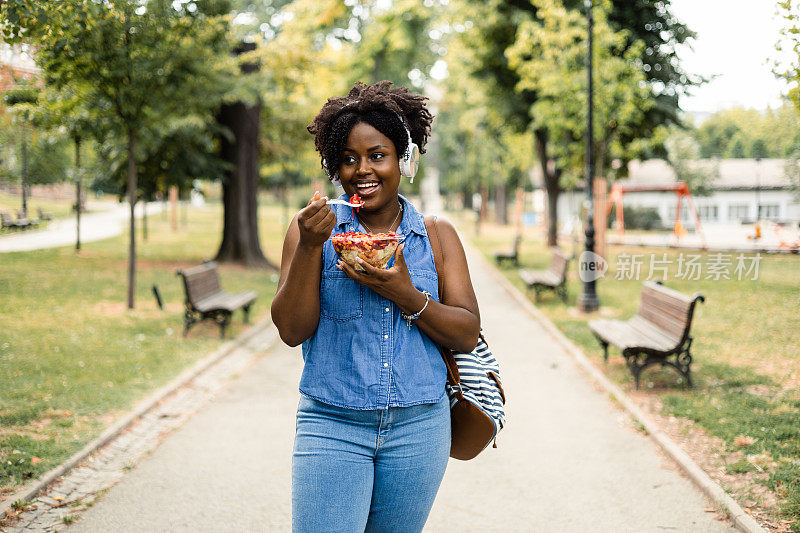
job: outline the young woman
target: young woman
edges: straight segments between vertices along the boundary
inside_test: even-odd
[[[426,108],[424,97],[385,81],[370,85],[357,82],[346,97],[330,98],[308,128],[329,178],[344,188],[343,199],[357,193],[365,203],[355,214],[349,206],[329,205],[319,193],[293,218],[285,238],[278,290],[270,313],[283,341],[292,347],[303,343],[303,365],[292,466],[293,530],[297,532],[360,531],[415,532],[423,529],[449,458],[450,438],[449,402],[445,392],[446,370],[438,345],[470,352],[476,345],[480,328],[479,313],[462,245],[452,225],[440,219],[436,223],[442,250],[443,272],[437,272],[423,216],[398,191],[401,180],[400,159],[413,141],[423,153],[433,117]],[[393,231],[405,237],[385,270],[361,262],[362,272],[342,262],[331,246],[330,235],[350,231],[373,233]],[[443,300],[439,299],[438,278],[444,275]]]

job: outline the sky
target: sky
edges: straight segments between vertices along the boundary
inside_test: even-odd
[[[774,48],[782,22],[776,15],[776,0],[672,0],[672,13],[698,35],[693,45],[694,50],[684,49],[679,52],[684,68],[689,72],[709,76],[715,74],[719,75],[716,79],[695,90],[693,95],[683,98],[681,103],[684,110],[696,112],[711,112],[736,106],[764,109],[768,106],[774,108],[780,105],[780,96],[786,92],[785,84],[775,78],[767,61],[778,57]]]

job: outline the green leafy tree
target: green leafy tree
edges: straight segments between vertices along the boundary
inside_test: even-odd
[[[554,209],[560,189],[564,183],[575,183],[582,178],[585,153],[586,95],[586,19],[580,12],[568,10],[555,0],[537,0],[537,17],[520,26],[515,44],[506,51],[510,65],[519,75],[518,89],[536,92],[537,98],[530,110],[533,131],[543,132],[550,143],[550,154],[561,173],[558,187],[547,187],[551,233],[556,224]],[[594,54],[595,74],[594,121],[597,126],[594,138],[594,147],[597,175],[609,176],[612,159],[629,159],[628,146],[620,142],[620,135],[630,136],[631,130],[641,122],[644,111],[653,105],[645,78],[636,65],[642,44],[624,49],[626,32],[615,32],[606,21],[607,5],[594,8]]]
[[[532,132],[548,198],[548,242],[552,245],[556,243],[557,199],[563,185],[560,179],[570,173],[555,163],[561,157],[562,148],[552,148],[556,141],[550,138],[547,129],[531,127],[536,118],[531,111],[540,94],[520,83],[520,74],[509,66],[506,51],[516,42],[519,28],[536,18],[537,3],[517,0],[488,0],[484,2],[470,2],[460,0],[456,3],[463,24],[469,26],[463,35],[471,52],[468,62],[473,76],[485,81],[495,103],[494,107],[505,116],[505,124],[520,131],[528,130]],[[625,43],[615,49],[622,57],[632,58],[631,47],[638,47],[639,56],[636,63],[645,77],[650,98],[654,103],[641,114],[639,123],[628,122],[627,128],[617,133],[616,143],[621,147],[631,146],[623,151],[633,156],[633,148],[640,147],[644,153],[654,153],[654,147],[643,141],[655,137],[662,138],[659,129],[671,123],[679,114],[678,97],[685,88],[703,80],[685,74],[675,53],[676,45],[690,39],[693,35],[671,12],[669,0],[654,3],[644,0],[613,0],[606,20]],[[580,0],[569,0],[564,6],[570,9],[582,9]]]
[[[72,162],[73,168],[68,170],[66,145],[63,151],[63,165],[62,180],[71,178],[74,182],[76,189],[75,211],[76,219],[76,251],[81,250],[81,214],[83,210],[84,200],[83,188],[86,172],[85,164],[81,160],[81,146],[99,132],[95,125],[97,121],[96,111],[86,105],[86,99],[80,87],[66,86],[59,89],[54,86],[48,86],[43,92],[37,108],[37,120],[42,126],[52,133],[59,136],[65,144],[70,141],[74,144],[74,158]]]
[[[529,186],[527,176],[536,161],[530,148],[533,144],[531,132],[519,131],[507,125],[502,114],[498,113],[485,86],[481,81],[470,77],[462,62],[457,59],[460,54],[458,41],[448,45],[448,55],[457,58],[448,64],[450,79],[459,80],[445,91],[439,103],[439,113],[436,119],[436,133],[439,144],[439,166],[441,173],[441,187],[451,193],[459,192],[465,207],[472,207],[471,200],[473,194],[480,193],[486,197],[494,196],[499,222],[507,221],[507,214],[503,207],[507,200],[508,192],[517,188]]]
[[[718,175],[718,163],[714,161],[705,163],[700,160],[700,147],[692,132],[679,127],[673,126],[669,136],[664,142],[668,164],[674,169],[678,180],[684,181],[688,184],[693,196],[707,196],[711,194],[711,187],[714,180]]]
[[[697,129],[695,134],[700,146],[700,155],[704,158],[716,157],[775,158],[790,157],[794,149],[800,142],[800,116],[790,104],[785,103],[779,107],[762,111],[754,109],[737,107],[719,111],[708,117]]]
[[[619,132],[619,144],[633,146],[628,155],[634,156],[638,150],[644,156],[664,156],[662,138],[657,132],[660,128],[675,125],[683,127],[679,98],[692,88],[705,83],[708,79],[686,71],[682,66],[678,52],[680,45],[686,44],[697,36],[677,17],[673,14],[670,0],[655,2],[651,0],[611,0],[607,20],[613,30],[621,33],[624,40],[621,50],[624,54],[629,54],[632,47],[638,47],[639,52],[636,63],[645,78],[652,103],[643,113],[637,123],[631,123],[627,131]],[[581,4],[581,0],[567,0],[566,5],[575,8]],[[620,168],[624,171],[628,167],[623,164]]]
[[[778,12],[784,22],[776,48],[779,53],[785,53],[788,58],[788,65],[776,61],[775,72],[777,76],[786,80],[791,85],[788,95],[798,111],[800,111],[800,2],[796,0],[779,0],[777,4]]]
[[[742,132],[737,132],[731,140],[728,146],[726,156],[730,158],[739,159],[746,157],[745,142],[741,133]]]
[[[31,86],[20,86],[4,93],[3,98],[5,105],[12,109],[14,117],[19,126],[20,134],[21,158],[21,211],[23,217],[27,217],[27,191],[29,184],[29,171],[28,138],[31,125],[32,117],[38,101],[38,90]]]
[[[411,84],[422,89],[430,79],[431,71],[436,61],[446,53],[446,48],[440,43],[444,33],[438,28],[445,7],[441,0],[430,0],[424,3],[417,0],[397,0],[388,4],[372,0],[362,3],[356,19],[359,38],[356,43],[351,70],[351,82],[358,80],[371,83],[387,79],[401,85]]]
[[[209,116],[236,74],[233,61],[224,62],[221,51],[229,48],[225,38],[227,26],[221,15],[229,9],[230,3],[220,1],[204,3],[178,4],[165,0],[143,3],[131,0],[109,3],[90,0],[64,0],[56,10],[36,0],[14,0],[0,4],[0,20],[5,21],[0,30],[0,37],[9,42],[25,40],[36,45],[36,60],[43,70],[47,83],[58,88],[81,86],[90,106],[96,107],[104,132],[126,141],[127,167],[127,187],[130,209],[128,308],[134,308],[135,270],[136,259],[134,206],[137,198],[137,160],[141,155],[142,136],[169,117],[197,114]]]
[[[765,158],[771,155],[768,149],[766,141],[762,138],[757,138],[752,142],[751,153],[751,157],[756,158]]]
[[[520,75],[519,88],[535,91],[539,97],[531,109],[534,128],[546,130],[553,142],[559,166],[569,171],[569,176],[576,180],[581,177],[585,150],[582,142],[586,121],[586,49],[583,39],[587,31],[585,18],[580,12],[567,10],[557,0],[537,0],[537,18],[520,26],[516,43],[507,51],[509,63]],[[625,32],[616,32],[607,24],[605,8],[598,6],[595,10],[594,40],[595,88],[594,107],[596,129],[594,149],[598,175],[609,175],[612,159],[628,159],[625,146],[618,142],[620,136],[642,120],[644,111],[653,105],[644,75],[638,69],[635,63],[641,52],[642,43],[623,49],[626,44]]]

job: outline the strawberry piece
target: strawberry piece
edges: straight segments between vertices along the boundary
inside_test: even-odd
[[[363,203],[361,199],[356,192],[349,199],[350,204],[351,203],[357,203],[359,204]],[[358,212],[360,207],[354,207],[355,211]]]

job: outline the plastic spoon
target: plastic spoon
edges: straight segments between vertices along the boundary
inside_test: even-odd
[[[360,207],[364,205],[364,202],[358,203],[352,203],[348,201],[339,199],[328,199],[326,203],[330,205],[335,204],[339,204],[346,205],[352,207]]]
[[[364,201],[356,202],[338,199],[328,199],[328,197],[323,197],[326,199],[326,203],[330,205],[337,204],[345,205],[356,208],[359,208],[364,205]],[[350,199],[351,200],[355,199],[352,196]],[[356,194],[353,196],[357,198]]]

